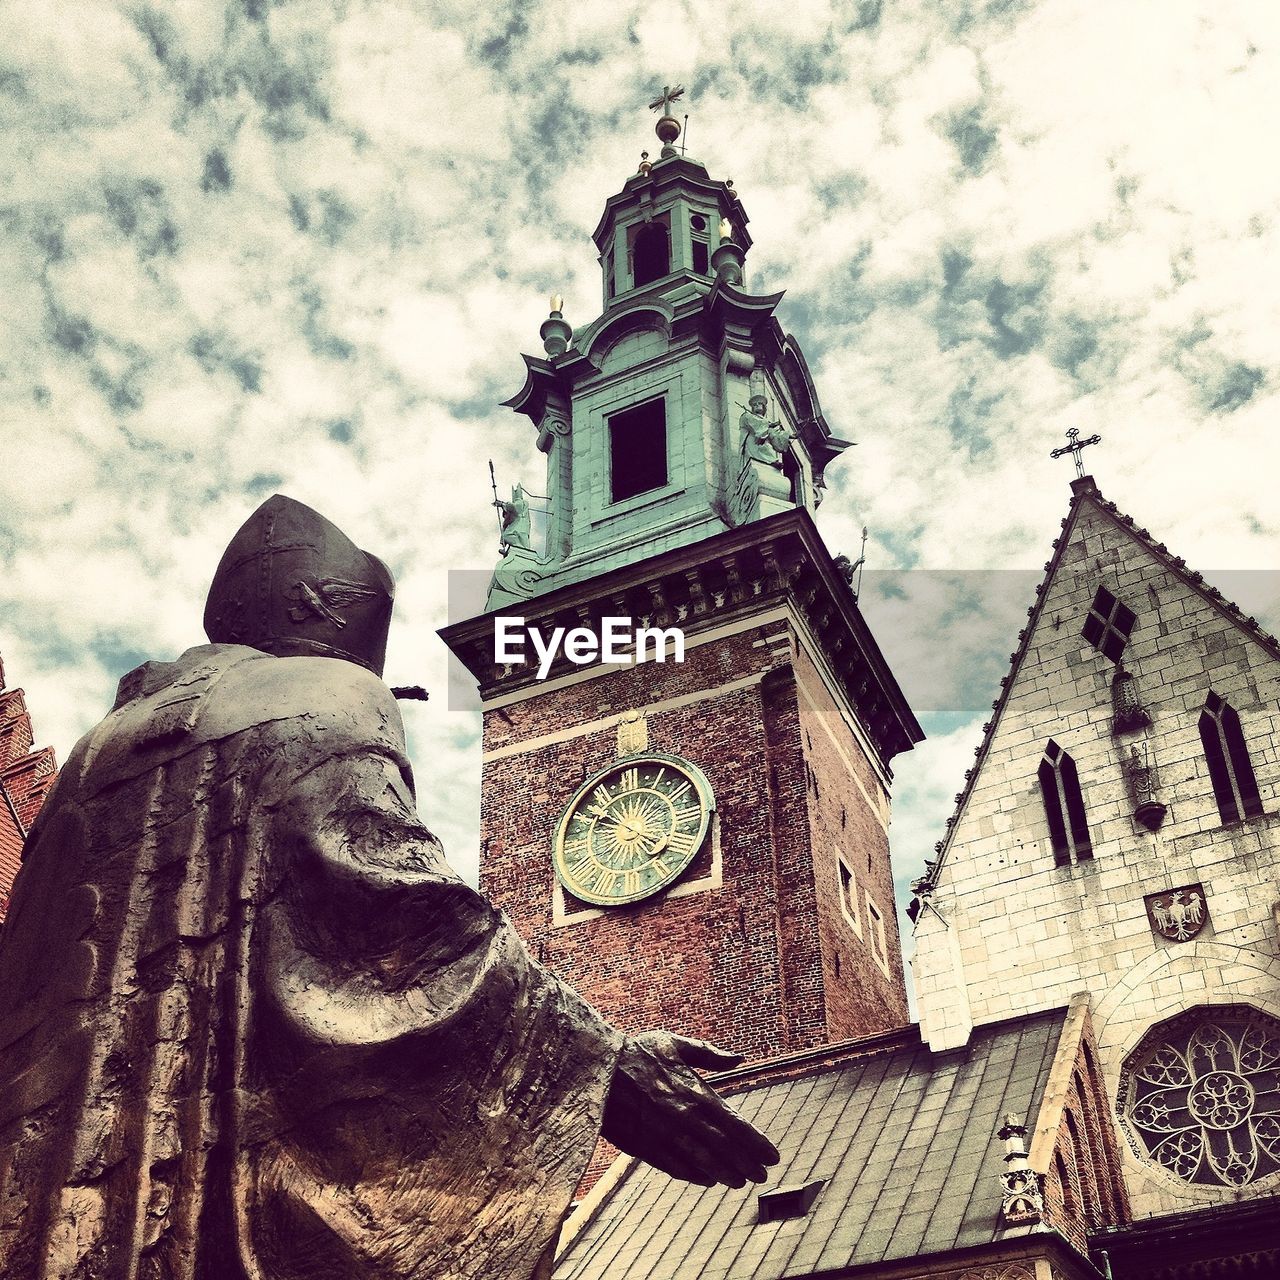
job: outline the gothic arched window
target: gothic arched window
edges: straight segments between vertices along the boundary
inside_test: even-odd
[[[1050,832],[1055,864],[1061,866],[1092,857],[1091,841],[1075,764],[1071,757],[1054,741],[1050,739],[1039,767],[1038,776]]]
[[[1214,692],[1210,691],[1199,721],[1199,729],[1217,805],[1223,822],[1230,823],[1262,814],[1261,799],[1237,712]]]
[[[1135,1152],[1188,1183],[1238,1188],[1280,1172],[1280,1099],[1277,1095],[1277,1073],[1280,1069],[1280,1020],[1244,1005],[1195,1008],[1150,1030],[1122,1067],[1118,1103],[1124,1129]]]

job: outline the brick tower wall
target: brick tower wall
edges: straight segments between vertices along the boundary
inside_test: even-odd
[[[907,1017],[895,932],[891,977],[870,959],[841,913],[834,851],[814,844],[844,814],[846,845],[867,838],[852,855],[865,867],[869,852],[887,926],[894,916],[884,827],[868,805],[874,773],[808,658],[798,657],[799,635],[783,610],[729,632],[690,637],[685,662],[612,669],[544,685],[533,697],[485,712],[481,887],[511,918],[536,954],[626,1031],[662,1026],[710,1040],[758,1059],[900,1024]],[[703,852],[672,890],[634,905],[598,910],[565,898],[557,921],[551,850],[559,818],[583,780],[618,758],[618,722],[638,710],[647,718],[648,751],[684,756],[704,771],[715,793],[716,815]]]

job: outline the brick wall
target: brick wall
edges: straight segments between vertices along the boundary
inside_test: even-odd
[[[898,1024],[906,1019],[885,838],[879,813],[888,814],[884,788],[801,647],[794,625],[776,608],[767,617],[690,644],[683,664],[648,664],[549,683],[529,698],[486,711],[482,797],[481,887],[512,919],[538,956],[626,1030],[660,1026],[709,1039],[756,1059]],[[669,893],[624,907],[581,911],[568,899],[560,923],[555,918],[551,849],[558,818],[583,780],[617,758],[620,717],[639,710],[646,716],[649,751],[685,756],[704,771],[716,796],[712,847]],[[861,878],[879,898],[887,928],[887,974],[868,959],[866,944],[842,925],[832,832],[837,828],[858,867],[871,857],[873,874]]]
[[[0,658],[0,923],[7,913],[12,886],[19,869],[24,839],[56,777],[56,761],[51,747],[35,750],[32,724],[22,689],[5,690],[3,662]]]

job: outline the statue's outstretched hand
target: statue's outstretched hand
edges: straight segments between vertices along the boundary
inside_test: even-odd
[[[661,1030],[628,1037],[621,1052],[604,1113],[603,1136],[621,1149],[678,1178],[705,1186],[721,1183],[736,1187],[766,1179],[766,1166],[778,1163],[778,1152],[771,1142],[744,1120],[691,1070],[724,1070],[738,1065],[743,1059],[706,1043]]]

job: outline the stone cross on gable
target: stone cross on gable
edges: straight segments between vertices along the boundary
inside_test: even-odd
[[[661,108],[663,116],[671,116],[670,108],[672,103],[682,97],[684,90],[683,86],[676,86],[673,90],[669,85],[664,87],[663,94],[649,104],[649,110],[656,110]]]
[[[1056,459],[1068,453],[1073,453],[1077,477],[1082,478],[1085,474],[1080,454],[1085,447],[1102,442],[1100,435],[1095,434],[1088,438],[1080,440],[1078,429],[1073,427],[1067,430],[1066,434],[1069,441],[1067,445],[1052,450],[1050,454],[1051,459]]]

